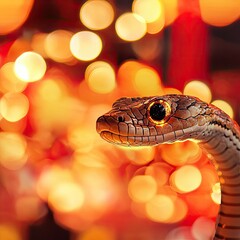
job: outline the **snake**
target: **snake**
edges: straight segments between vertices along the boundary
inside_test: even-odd
[[[193,96],[182,95],[178,94],[168,94],[170,95],[143,97],[122,97],[114,102],[111,110],[98,118],[96,122],[96,130],[104,140],[111,143],[126,146],[154,146],[165,143],[173,143],[179,141],[191,140],[197,142],[200,147],[205,151],[210,161],[214,166],[217,172],[221,188],[221,201],[217,218],[216,219],[216,227],[212,239],[217,240],[223,239],[230,240],[240,239],[240,170],[239,166],[240,160],[240,130],[239,125],[222,110]]]

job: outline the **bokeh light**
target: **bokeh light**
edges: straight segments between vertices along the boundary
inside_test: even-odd
[[[92,91],[97,93],[104,94],[112,92],[115,89],[116,85],[116,81],[115,72],[111,65],[109,63],[101,61],[96,61],[98,62],[91,63],[87,68],[85,74],[85,78],[87,82],[89,87]]]
[[[147,32],[151,34],[155,34],[159,32],[163,29],[165,23],[164,8],[164,7],[160,0],[149,0],[151,1],[143,0],[135,0],[134,2],[133,0],[132,8],[133,12],[144,18],[147,24]]]
[[[124,95],[129,96],[141,95],[139,96],[156,95],[161,95],[163,94],[163,90],[161,82],[161,79],[158,73],[155,69],[151,67],[136,61],[131,61],[131,60],[123,63],[118,70],[117,79],[118,77],[120,88],[121,86],[122,94]]]
[[[158,186],[163,186],[168,184],[169,177],[171,172],[173,171],[173,167],[164,162],[155,162],[157,163],[153,163],[145,169],[145,174],[148,175],[152,176],[157,182]]]
[[[160,32],[164,27],[165,25],[165,20],[163,12],[162,15],[161,13],[158,19],[157,19],[153,22],[148,23],[147,26],[147,33],[152,34],[156,34]]]
[[[89,0],[91,1],[86,1],[83,5],[80,10],[80,19],[83,24],[87,27],[92,30],[99,30],[104,29],[110,26],[113,21],[114,17],[114,11],[112,6],[109,1],[101,0]]]
[[[215,100],[211,103],[222,110],[226,113],[232,118],[234,117],[234,113],[233,109],[230,104],[225,101],[221,100]]]
[[[0,101],[0,110],[2,117],[11,122],[15,122],[23,118],[27,115],[29,108],[29,103],[28,99],[24,94],[20,93],[9,92],[9,93],[4,94]]]
[[[220,183],[219,182],[215,183],[212,187],[212,190],[211,197],[213,201],[217,204],[220,204],[221,202],[221,190]]]
[[[158,0],[134,0],[132,6],[133,12],[139,15],[144,18],[147,23],[150,23],[156,21],[162,13],[163,9],[163,8],[160,1]]]
[[[164,145],[164,147],[162,149],[162,156],[165,161],[174,166],[181,166],[187,163],[194,163],[198,161],[200,159],[201,155],[202,152],[200,148],[195,142],[187,141],[185,142],[178,142],[174,144],[170,145]]]
[[[147,61],[151,61],[155,59],[160,55],[161,51],[161,47],[159,42],[158,39],[152,38],[144,38],[140,40],[132,43],[132,48],[139,58]]]
[[[132,13],[128,12],[130,13],[125,13],[123,14],[119,17],[118,18],[115,24],[115,28],[118,36],[122,39],[126,41],[136,41],[142,38],[146,33],[147,29],[147,25],[144,19],[140,16],[138,14]]]
[[[1,153],[0,164],[6,168],[10,170],[15,170],[19,169],[24,166],[27,160],[26,150],[27,146],[27,143],[25,139],[22,135],[16,133],[6,132],[0,132],[0,151]],[[13,149],[13,145],[14,147],[14,152]]]
[[[183,193],[190,192],[196,190],[200,185],[202,180],[202,176],[201,173],[197,167],[190,165],[186,165],[181,167],[174,172],[173,173],[170,178],[170,183],[173,188],[178,192]]]
[[[0,79],[1,77],[0,85],[0,90],[2,93],[13,92],[20,92],[24,91],[27,86],[27,83],[22,81],[18,78],[16,76],[14,72],[14,63],[12,62],[8,62],[1,67],[0,72]]]
[[[46,71],[47,66],[45,61],[42,56],[34,52],[29,51],[31,52],[26,52],[22,54],[16,59],[14,67],[14,71],[17,77],[23,81],[28,82],[34,82],[40,80],[44,75]]]
[[[46,52],[45,45],[45,41],[48,35],[47,33],[37,32],[39,33],[35,33],[32,38],[31,45],[31,49],[32,47],[33,51],[39,54],[46,59],[47,57],[48,59],[48,56]]]
[[[178,12],[178,5],[179,1],[177,0],[161,0],[162,3],[164,7],[165,24],[165,26],[167,26],[173,23],[177,17],[179,13]]]
[[[134,84],[136,90],[139,94],[143,96],[146,95],[161,95],[162,90],[161,89],[161,81],[160,77],[157,72],[153,68],[147,67],[143,67],[137,71],[135,75],[133,84]]]
[[[31,51],[31,43],[30,39],[27,39],[23,37],[19,37],[14,41],[9,50],[7,56],[7,61],[9,61],[14,62],[19,56],[25,52]]]
[[[219,27],[222,26],[226,26],[232,23],[238,19],[239,19],[239,11],[240,5],[239,1],[231,0],[210,0],[212,1],[204,0],[200,0],[199,2],[200,6],[201,14],[202,19],[208,24]]]
[[[70,62],[74,59],[70,50],[70,41],[73,35],[74,34],[69,31],[63,30],[56,30],[52,32],[46,37],[44,44],[45,50],[45,51],[48,57],[52,59],[57,62],[61,62],[65,63]]]
[[[146,202],[150,200],[154,197],[157,192],[157,184],[154,178],[150,176],[138,175],[140,176],[134,176],[129,183],[128,190],[128,192],[131,198],[132,199],[136,202]]]
[[[168,222],[172,217],[174,213],[174,210],[175,208],[173,199],[169,196],[165,195],[159,195],[161,194],[154,196],[151,200],[147,202],[146,207],[146,211],[148,218],[149,218],[154,221],[159,222]]]
[[[13,2],[7,2],[3,0],[1,0],[0,3],[0,35],[2,35],[10,33],[18,28],[25,22],[29,15],[33,5],[34,1],[35,0],[23,0],[25,1],[20,0],[16,0]]]
[[[145,146],[147,147],[142,147],[131,149],[129,149],[123,148],[124,152],[129,160],[130,161],[134,164],[137,165],[142,165],[147,164],[154,159],[155,151],[155,149],[151,147],[149,147]]]
[[[211,239],[214,234],[215,228],[215,223],[211,219],[204,217],[200,217],[193,223],[192,228],[192,235],[193,235],[195,239]]]
[[[166,240],[171,240],[175,239],[184,240],[186,239],[190,240],[194,240],[194,238],[191,231],[191,227],[187,226],[181,226],[176,228],[175,228],[168,233],[165,239]]]
[[[84,193],[81,187],[77,184],[73,182],[65,182],[63,183],[59,183],[59,185],[56,185],[55,188],[50,191],[48,198],[48,200],[52,207],[61,212],[68,212],[75,211],[82,207],[82,206],[84,202]]]
[[[82,31],[73,35],[70,42],[70,49],[73,55],[78,59],[84,61],[89,61],[95,59],[101,53],[102,49],[102,41],[100,37],[95,33],[88,31]]]
[[[187,203],[183,200],[181,198],[177,197],[178,198],[174,199],[174,208],[175,206],[173,216],[167,221],[170,223],[175,223],[180,222],[184,219],[185,219],[188,213],[189,212]]]
[[[212,96],[210,88],[204,83],[200,81],[198,81],[194,80],[196,81],[192,81],[188,83],[187,83],[183,91],[183,94],[197,97],[203,101],[210,103],[212,98]]]

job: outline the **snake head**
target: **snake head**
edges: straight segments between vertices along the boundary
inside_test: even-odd
[[[207,123],[211,119],[212,110],[207,104],[194,97],[173,94],[175,95],[171,95],[136,98],[121,98],[114,102],[110,111],[98,118],[96,127],[98,132],[103,139],[109,142],[122,145],[133,146],[143,146],[156,145],[162,143],[169,143],[177,141],[183,141],[189,139],[197,139],[200,134],[206,127]]]

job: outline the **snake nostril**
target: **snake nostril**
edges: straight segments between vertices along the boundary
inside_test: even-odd
[[[118,116],[117,120],[118,118],[118,122],[124,122],[125,120],[123,116]]]

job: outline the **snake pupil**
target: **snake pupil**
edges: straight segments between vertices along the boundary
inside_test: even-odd
[[[124,122],[125,120],[123,116],[118,116],[118,121],[120,122]]]
[[[156,103],[152,105],[150,109],[150,115],[152,119],[156,121],[160,121],[164,119],[166,115],[166,111],[163,105],[159,103]]]

